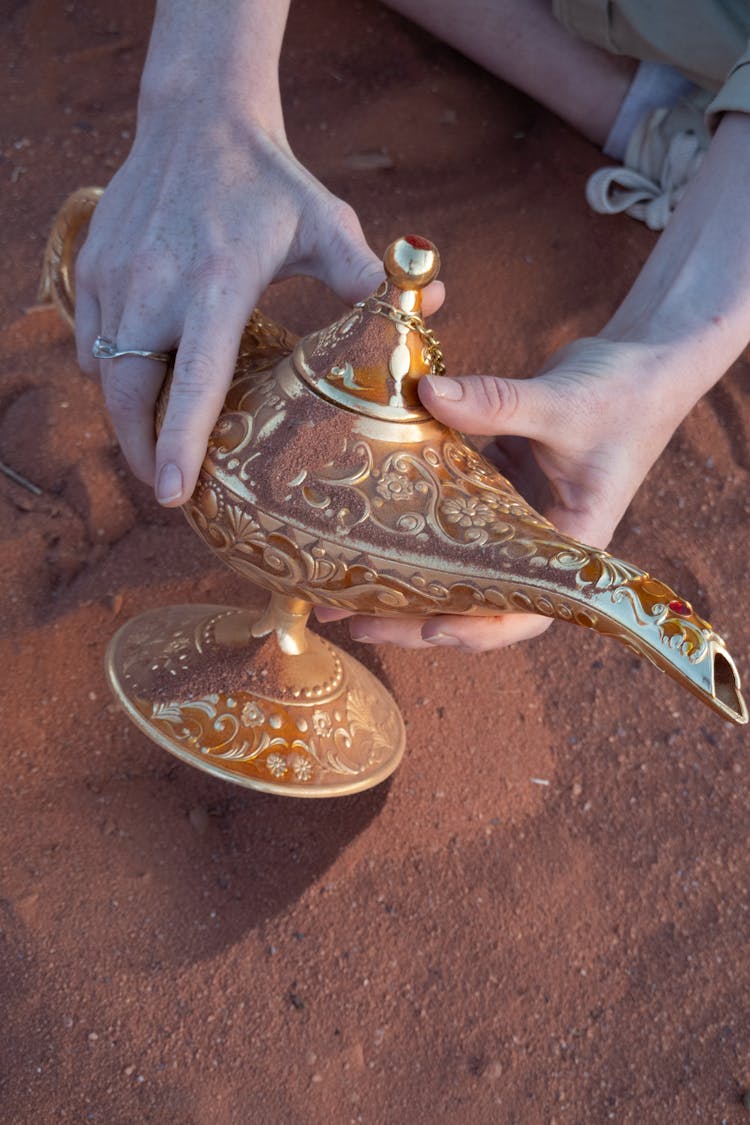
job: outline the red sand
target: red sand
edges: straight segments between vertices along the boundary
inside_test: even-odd
[[[368,651],[347,641],[343,625],[325,630],[383,674],[408,722],[409,752],[391,783],[356,798],[316,803],[283,801],[237,789],[179,764],[140,736],[110,701],[101,670],[105,643],[122,620],[147,607],[184,600],[246,601],[256,596],[216,563],[178,515],[162,511],[125,469],[95,385],[77,372],[71,340],[52,312],[32,312],[40,257],[51,217],[69,189],[106,181],[127,152],[151,5],[13,0],[0,37],[2,224],[0,457],[44,489],[39,499],[0,477],[3,696],[0,1119],[14,1125],[57,1121],[215,1125],[389,1125],[748,1121],[740,1099],[750,1080],[747,738],[618,646],[558,624],[540,641],[493,655]],[[369,0],[325,0],[293,10],[282,72],[291,141],[300,158],[356,207],[374,247],[414,230],[439,243],[450,297],[435,323],[452,370],[529,373],[552,348],[601,324],[649,251],[653,236],[633,222],[592,217],[583,200],[584,177],[601,162],[596,152],[550,116]],[[745,675],[750,677],[750,626],[745,618],[750,406],[745,360],[695,409],[651,474],[616,535],[615,550],[669,581],[724,633]],[[267,308],[297,331],[325,323],[338,307],[314,282],[293,282],[271,293]],[[347,159],[379,150],[389,159]]]

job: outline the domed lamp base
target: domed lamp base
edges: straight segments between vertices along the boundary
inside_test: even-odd
[[[268,609],[262,613],[218,605],[179,605],[146,612],[125,624],[112,639],[107,652],[106,669],[110,687],[130,718],[148,737],[181,760],[225,780],[273,794],[300,797],[327,797],[348,795],[375,786],[391,774],[401,760],[405,745],[404,725],[398,707],[380,682],[354,658],[305,628],[310,605],[273,595]]]

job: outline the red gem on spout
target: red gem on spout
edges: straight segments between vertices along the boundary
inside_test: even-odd
[[[419,236],[411,234],[413,235],[407,235],[404,240],[415,249],[420,250],[428,251],[433,249],[432,244],[427,240]]]
[[[668,606],[671,611],[681,616],[689,617],[692,613],[692,609],[689,604],[678,599],[676,599],[669,602]]]

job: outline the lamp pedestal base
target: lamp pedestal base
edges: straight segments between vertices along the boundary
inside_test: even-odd
[[[405,727],[396,704],[380,682],[354,658],[302,626],[297,632],[297,653],[284,652],[273,630],[254,636],[269,614],[218,605],[179,605],[146,612],[125,624],[112,639],[107,652],[106,671],[113,693],[134,723],[152,740],[182,760],[220,778],[269,793],[299,797],[327,797],[351,794],[379,784],[397,767],[405,747]]]

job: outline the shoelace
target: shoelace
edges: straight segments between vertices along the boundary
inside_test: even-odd
[[[586,198],[593,210],[603,214],[614,214],[624,212],[644,222],[651,230],[662,230],[666,226],[672,212],[682,197],[688,183],[700,167],[705,151],[696,133],[691,130],[685,130],[674,135],[670,140],[664,155],[659,182],[627,166],[600,169],[589,178],[586,188]],[[659,120],[653,120],[648,125],[640,147],[642,152],[652,143],[658,143],[655,133]]]

